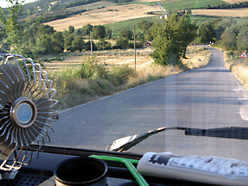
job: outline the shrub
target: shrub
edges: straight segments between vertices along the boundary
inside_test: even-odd
[[[127,66],[129,65],[123,65],[116,67],[112,67],[108,75],[107,76],[107,80],[108,80],[116,86],[124,85],[128,80],[129,76],[135,75],[134,74],[134,69],[133,69],[129,67]]]

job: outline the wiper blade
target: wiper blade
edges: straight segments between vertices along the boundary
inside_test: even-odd
[[[123,152],[127,151],[128,150],[132,147],[136,145],[146,139],[150,136],[161,132],[167,130],[183,130],[185,131],[185,135],[198,136],[212,137],[223,138],[242,139],[247,140],[248,138],[248,128],[244,127],[225,127],[221,128],[201,129],[197,128],[179,127],[162,127],[157,129],[149,131],[146,133],[142,134],[138,134],[131,136],[129,136],[115,140],[111,145],[107,146],[106,150],[110,151]]]
[[[162,127],[157,129],[149,131],[146,133],[142,134],[138,134],[131,136],[129,136],[115,140],[111,145],[107,146],[106,150],[120,152],[124,152],[126,151],[137,144],[141,142],[150,136],[156,134],[165,130],[171,129],[178,130],[184,130],[187,128],[177,127]]]
[[[189,128],[185,129],[185,135],[201,136],[212,137],[226,138],[239,139],[243,139],[247,140],[248,138],[248,128],[244,127],[224,127],[222,128],[202,129],[193,128]]]

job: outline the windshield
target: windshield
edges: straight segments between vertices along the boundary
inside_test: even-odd
[[[51,124],[54,132],[48,134],[52,142],[45,145],[85,149],[104,150],[116,140],[128,136],[139,135],[163,127],[180,127],[200,129],[208,129],[226,127],[247,127],[248,113],[247,77],[248,27],[248,1],[228,0],[166,0],[162,1],[146,0],[109,0],[105,1],[89,0],[52,1],[48,0],[24,1],[24,3],[18,0],[10,1],[1,0],[0,19],[0,53],[13,53],[32,58],[36,63],[40,63],[43,69],[47,71],[56,91],[55,98],[59,101],[54,108],[58,113],[59,119]],[[244,160],[248,160],[246,148],[248,141],[244,139],[221,138],[191,135],[187,135],[181,130],[165,130],[151,136],[127,150],[127,152],[141,154],[148,152],[170,152],[181,155],[211,155]],[[7,6],[6,2],[10,2],[11,6]]]

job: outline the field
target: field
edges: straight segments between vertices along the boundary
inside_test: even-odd
[[[155,5],[133,4],[128,4],[126,5],[121,5],[111,6],[104,8],[99,9],[85,12],[81,14],[67,18],[53,21],[46,23],[47,24],[53,27],[54,27],[55,30],[60,31],[66,30],[70,25],[76,27],[74,28],[79,28],[87,24],[96,25],[108,24],[127,20],[132,19],[144,17],[150,17],[154,15],[148,15],[147,12],[154,11],[160,11],[159,7]]]
[[[160,19],[158,18],[160,17],[141,17],[143,18],[132,19],[124,21],[103,25],[109,28],[113,32],[113,36],[118,36],[118,33],[122,30],[128,30],[133,31],[133,26],[138,24],[140,21],[145,20],[151,21],[156,20]],[[136,25],[136,33],[140,32],[141,31]]]
[[[213,16],[219,16],[236,17],[248,17],[248,8],[243,8],[241,9],[206,9],[192,10],[192,14],[194,15],[198,15]]]
[[[221,0],[168,0],[166,1],[162,1],[160,2],[165,9],[168,10],[175,10],[192,9],[196,9],[205,8],[208,6],[206,5],[216,6],[221,5],[227,3]]]
[[[126,50],[119,50],[99,51],[95,51],[92,56],[95,56],[95,62],[99,64],[112,65],[121,65],[126,64],[130,66],[130,67],[134,67],[134,51],[133,49],[130,49]],[[45,62],[44,64],[47,70],[50,71],[55,71],[59,70],[63,68],[72,68],[74,69],[79,67],[83,63],[86,58],[86,56],[91,56],[90,52],[80,52],[76,53],[72,53],[64,54],[63,58],[65,60],[61,61],[56,60],[52,62]],[[137,55],[136,60],[137,68],[139,68],[152,63],[152,58],[148,55],[153,51],[149,48],[145,48],[147,49],[137,49],[136,53]],[[50,59],[54,57],[51,56]]]
[[[132,68],[135,68],[135,58],[133,49],[129,49],[127,50],[120,50],[102,51],[94,52],[93,54],[95,57],[95,62],[99,64],[105,64],[106,66],[110,65],[112,66],[119,65],[123,65],[125,64]],[[79,52],[77,53],[68,53],[63,56],[64,60],[60,61],[56,60],[52,62],[45,62],[44,64],[45,68],[49,71],[57,71],[61,69],[74,69],[79,68],[86,58],[86,56],[90,56],[90,52]],[[194,68],[202,65],[204,66],[206,61],[208,61],[206,51],[202,47],[194,46],[190,46],[187,50],[187,56],[188,60],[184,59],[183,62],[185,64],[190,68]],[[141,69],[152,64],[154,60],[148,55],[152,52],[152,48],[147,48],[143,49],[137,49],[136,53],[136,68]],[[55,57],[54,56],[50,56],[50,59]]]

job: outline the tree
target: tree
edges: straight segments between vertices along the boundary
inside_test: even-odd
[[[97,25],[92,28],[93,33],[93,37],[94,39],[98,39],[106,37],[106,30],[104,26],[102,25]]]
[[[74,33],[75,29],[73,26],[69,26],[68,29],[68,30],[70,34],[73,33]]]
[[[123,38],[128,38],[126,39],[131,40],[133,36],[133,32],[128,30],[121,30],[118,35],[118,37]]]
[[[85,43],[82,38],[81,36],[76,36],[74,40],[72,41],[71,50],[72,52],[77,51],[81,51],[83,48]]]
[[[85,35],[90,35],[90,31],[91,33],[92,31],[93,26],[89,24],[88,24],[84,26],[83,26],[82,30]]]
[[[106,28],[106,37],[107,39],[111,39],[112,37],[112,30],[111,30],[108,28]]]
[[[103,39],[100,39],[99,42],[96,43],[97,48],[101,50],[102,48],[102,50],[107,49],[111,49],[112,47],[111,48],[111,43],[108,42]]]
[[[125,37],[118,37],[116,41],[116,44],[114,48],[125,49],[130,48],[130,46],[129,39]]]
[[[221,36],[220,41],[219,41],[223,48],[227,49],[228,50],[234,50],[236,49],[236,45],[237,41],[236,38],[239,32],[239,30],[237,26],[238,25],[232,25],[231,27],[227,27]]]
[[[62,32],[55,32],[51,37],[53,45],[53,52],[55,53],[59,53],[63,52],[64,48],[64,38]]]
[[[202,23],[199,27],[197,31],[198,38],[198,42],[205,44],[207,44],[211,42],[214,42],[215,40],[215,31],[213,27],[213,24],[211,22],[205,21],[207,22]]]
[[[71,33],[70,35],[68,31],[64,31],[63,33],[64,41],[64,49],[67,49],[65,50],[70,51],[72,46],[72,42],[74,39],[74,38]]]
[[[39,38],[37,38],[36,46],[37,46],[38,53],[44,54],[51,53],[52,53],[53,48],[51,47],[53,46],[51,37],[49,36],[51,35],[45,34],[41,35],[40,34]]]
[[[10,45],[11,45],[11,51],[17,52],[18,53],[21,51],[22,41],[20,40],[21,36],[21,27],[18,21],[18,17],[21,13],[22,9],[22,4],[20,4],[24,1],[16,0],[8,0],[11,4],[11,6],[6,10],[1,7],[0,8],[0,23],[2,24],[3,28],[5,31],[7,36],[4,40],[3,43]]]
[[[248,30],[248,25],[243,25],[241,28],[239,33],[237,37],[237,49],[240,51],[246,51],[244,50],[248,51],[248,34],[247,36]]]
[[[214,27],[216,40],[219,40],[220,39],[222,34],[223,34],[226,28],[231,27],[231,25],[236,24],[236,21],[231,18],[221,18],[219,19],[214,21]]]
[[[136,34],[136,40],[140,42],[138,43],[141,43],[142,46],[145,42],[145,38],[143,33],[139,32]]]
[[[185,57],[186,49],[190,42],[194,40],[194,38],[196,35],[196,31],[197,27],[196,24],[191,22],[189,17],[187,16],[178,16],[177,14],[173,14],[169,16],[168,21],[164,21],[164,22],[160,24],[158,23],[153,26],[152,30],[154,34],[154,38],[153,42],[154,50],[151,56],[154,59],[155,63],[166,65],[170,64],[179,66],[179,67],[183,66],[180,60],[181,57]]]
[[[37,27],[37,31],[36,34],[39,35],[47,34],[50,35],[54,33],[55,32],[53,27],[52,27],[48,25],[41,24]]]
[[[138,23],[138,27],[144,32],[142,33],[145,33],[152,27],[154,23],[146,20],[143,20]]]
[[[144,40],[153,40],[153,36],[151,35],[153,35],[151,31],[151,29],[154,24],[155,23],[145,20],[143,20],[138,23],[138,27],[141,29],[144,34]]]

